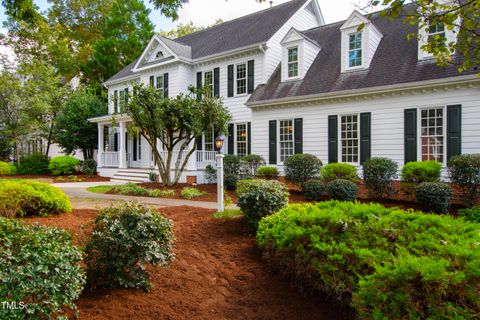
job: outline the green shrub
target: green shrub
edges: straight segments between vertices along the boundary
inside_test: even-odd
[[[265,161],[263,157],[259,155],[251,154],[245,156],[241,158],[240,162],[241,166],[240,170],[241,174],[243,174],[249,176],[254,176],[256,173],[258,168],[265,165]]]
[[[34,215],[45,216],[53,214],[68,213],[72,211],[70,200],[61,190],[46,183],[27,180],[19,180],[15,181],[9,180],[0,181],[0,216],[13,217],[27,215]]]
[[[477,206],[475,207],[463,209],[460,209],[458,213],[460,214],[458,215],[468,221],[473,222],[480,223],[480,206]]]
[[[96,217],[91,237],[87,244],[85,261],[87,265],[87,273],[89,282],[92,286],[109,287],[141,288],[147,291],[150,287],[149,276],[145,269],[146,264],[151,264],[155,266],[163,266],[169,263],[175,255],[172,253],[173,239],[172,222],[154,210],[136,202],[126,202],[119,205],[113,205],[101,211]]]
[[[224,173],[227,174],[233,174],[238,175],[240,174],[241,164],[241,157],[234,155],[225,155],[223,163],[224,163]]]
[[[273,180],[251,179],[240,181],[237,185],[238,205],[245,215],[247,223],[253,228],[256,228],[258,223],[262,217],[269,215],[279,210],[287,205],[289,194],[285,185],[279,181]]]
[[[181,191],[181,196],[186,199],[192,199],[192,198],[201,196],[206,194],[207,193],[203,192],[196,188],[192,187],[184,187]]]
[[[401,176],[402,182],[407,183],[419,184],[425,182],[438,182],[440,178],[441,170],[442,165],[438,162],[434,161],[424,161],[422,162],[410,162],[406,163],[403,167]]]
[[[61,316],[67,309],[76,310],[74,302],[79,297],[85,282],[85,275],[79,264],[82,258],[82,254],[72,243],[71,235],[67,232],[57,228],[45,227],[37,225],[29,225],[14,219],[0,218],[0,277],[0,295],[2,302],[16,302],[18,309],[0,308],[0,319],[51,319],[52,315]]]
[[[171,189],[161,190],[163,189],[155,189],[151,190],[148,190],[148,196],[153,197],[168,197],[175,196],[175,191]]]
[[[49,166],[49,158],[39,153],[35,153],[28,156],[22,157],[20,159],[20,164],[17,168],[17,173],[25,175],[41,175],[50,173]]]
[[[321,160],[315,156],[310,154],[296,154],[286,158],[288,159],[284,162],[285,170],[285,179],[294,183],[302,184],[308,180],[318,177],[319,172],[321,168],[322,164]]]
[[[452,195],[452,191],[449,185],[439,182],[424,182],[417,186],[415,194],[418,202],[424,205],[426,209],[432,212],[439,213],[447,213],[451,203]]]
[[[205,176],[207,183],[213,184],[211,183],[216,183],[217,179],[217,174],[216,176],[217,171],[215,167],[211,165],[207,165],[205,169]]]
[[[450,177],[451,181],[459,186],[462,191],[462,198],[467,206],[471,206],[475,204],[475,200],[478,198],[480,191],[480,154],[466,154],[451,158],[448,163]]]
[[[343,201],[354,201],[356,198],[358,190],[357,185],[353,182],[349,180],[341,179],[335,179],[337,180],[330,181],[327,185],[327,191],[328,195],[331,199]]]
[[[330,182],[334,180],[341,179],[348,180],[355,183],[358,181],[357,170],[355,166],[347,163],[329,163],[322,168],[320,172],[320,177],[326,186]]]
[[[387,197],[391,195],[393,191],[393,187],[392,182],[398,177],[397,173],[398,169],[397,163],[393,160],[387,158],[375,157],[368,160],[363,163],[363,177],[365,185],[368,190],[370,196],[374,198],[381,198],[385,196]]]
[[[15,175],[16,173],[16,167],[12,164],[6,162],[0,161],[0,176]]]
[[[97,174],[97,163],[95,160],[91,159],[86,159],[88,160],[84,160],[81,164],[81,172],[89,176],[93,176]]]
[[[77,159],[71,156],[59,156],[51,159],[48,167],[50,171],[53,175],[62,175],[71,174],[76,172],[78,167],[80,164],[80,160]]]
[[[148,196],[149,194],[149,190],[138,185],[134,183],[129,183],[122,185],[113,186],[112,191],[114,194],[125,195],[144,196]]]
[[[448,216],[427,214],[384,207],[378,204],[370,204],[330,201],[311,204],[291,205],[275,214],[261,220],[257,233],[257,242],[264,251],[264,256],[267,260],[293,279],[298,284],[322,291],[353,307],[359,319],[476,319],[480,313],[480,273],[480,243],[479,224],[470,223]]]
[[[307,200],[312,201],[320,201],[322,197],[324,189],[324,186],[322,181],[318,179],[311,179],[307,181],[302,185],[302,189]]]
[[[239,177],[237,175],[233,174],[225,174],[224,179],[224,185],[227,190],[235,190],[236,188],[237,182],[239,181]]]
[[[262,166],[257,169],[256,174],[259,178],[270,180],[268,179],[275,179],[278,177],[279,173],[277,167],[271,166]]]

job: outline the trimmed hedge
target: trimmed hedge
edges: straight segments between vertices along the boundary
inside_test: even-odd
[[[449,216],[435,215],[384,207],[378,204],[370,204],[331,201],[312,204],[299,204],[291,205],[261,220],[257,232],[257,243],[264,251],[264,257],[272,264],[291,277],[296,284],[320,290],[351,306],[357,313],[358,319],[477,319],[480,312],[480,242],[479,225]]]
[[[341,179],[337,179],[332,181],[327,184],[327,192],[329,197],[334,200],[347,201],[353,201],[356,199],[358,191],[357,185],[353,182],[349,180]]]
[[[406,163],[403,167],[401,176],[402,182],[406,183],[419,184],[425,182],[438,182],[440,179],[441,170],[442,166],[438,161],[431,161],[414,162],[410,162]]]
[[[240,163],[241,166],[240,173],[249,176],[254,176],[257,171],[258,168],[265,165],[265,161],[263,157],[259,155],[254,154],[250,154],[245,156],[241,158]]]
[[[226,190],[228,190],[232,191],[236,189],[236,186],[239,180],[239,179],[238,175],[232,174],[225,174],[224,179],[224,185]]]
[[[79,297],[85,282],[85,275],[79,264],[82,258],[81,252],[73,245],[70,233],[60,229],[35,225],[29,225],[14,219],[8,219],[0,217],[0,268],[0,293],[1,301],[10,302],[15,302],[18,309],[0,308],[0,319],[50,319],[54,314],[56,318],[64,314],[67,309],[76,310],[74,302]]]
[[[28,156],[22,157],[20,159],[20,164],[17,168],[17,173],[25,175],[41,175],[50,173],[49,166],[49,158],[39,153],[35,153]]]
[[[329,163],[322,168],[320,172],[320,178],[326,185],[330,182],[334,180],[341,179],[348,180],[354,183],[358,182],[357,171],[356,166],[346,163]]]
[[[0,176],[15,175],[17,171],[15,165],[11,164],[6,162],[0,161]]]
[[[150,287],[149,276],[145,269],[147,263],[156,266],[165,266],[175,257],[172,251],[174,238],[172,229],[173,223],[155,210],[134,201],[108,207],[101,211],[96,217],[91,237],[86,247],[86,256],[85,261],[88,267],[87,273],[90,286],[110,287],[141,288],[147,291]]]
[[[250,179],[248,180],[241,180],[237,185],[238,205],[245,216],[247,222],[251,227],[256,229],[258,222],[263,217],[271,214],[279,210],[287,205],[289,194],[285,185],[279,181],[273,180]]]
[[[393,182],[398,176],[397,172],[398,170],[398,164],[393,160],[387,158],[377,157],[373,157],[363,163],[363,177],[365,184],[370,196],[374,198],[381,198],[390,196],[393,192]]]
[[[462,199],[467,206],[473,206],[480,193],[480,154],[465,154],[453,157],[448,162],[450,178],[452,182],[460,186],[462,193]]]
[[[267,179],[267,180],[271,179],[275,179],[278,177],[279,173],[277,167],[271,166],[263,166],[259,168],[258,167],[256,174],[259,178],[263,179]]]
[[[81,161],[71,156],[59,156],[51,159],[48,167],[52,174],[55,175],[65,175],[72,174],[76,172]]]
[[[453,195],[452,191],[449,185],[439,182],[424,182],[417,186],[415,194],[418,202],[424,205],[427,210],[436,213],[448,213],[448,210],[451,204],[451,200]]]
[[[310,201],[320,201],[322,197],[324,189],[324,186],[322,181],[318,179],[312,179],[305,182],[302,187],[304,194],[306,199]]]
[[[34,215],[45,216],[53,214],[70,213],[72,210],[70,199],[61,190],[46,183],[26,180],[5,180],[0,182],[0,216],[13,217],[27,215]]]
[[[286,158],[288,159],[284,162],[285,170],[285,179],[294,183],[302,184],[308,180],[318,177],[322,164],[321,160],[317,157],[311,154],[296,154]]]

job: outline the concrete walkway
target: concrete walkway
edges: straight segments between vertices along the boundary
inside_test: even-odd
[[[88,182],[66,183],[57,183],[51,185],[59,188],[65,192],[72,200],[77,199],[81,200],[96,199],[100,200],[123,201],[136,200],[145,204],[164,207],[167,206],[188,206],[205,208],[210,209],[217,209],[217,203],[215,202],[195,201],[179,199],[158,198],[148,197],[129,196],[106,194],[93,193],[86,190],[88,188],[93,186],[110,185],[117,185],[124,184],[124,182],[109,182]]]

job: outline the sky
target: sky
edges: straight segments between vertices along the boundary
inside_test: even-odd
[[[175,28],[177,24],[181,23],[185,24],[191,21],[197,26],[204,26],[209,25],[220,19],[225,21],[240,17],[269,7],[269,1],[260,4],[254,0],[191,0],[178,12],[179,18],[176,22],[161,15],[158,11],[153,9],[152,5],[146,0],[145,1],[146,5],[151,9],[150,17],[155,26],[156,31],[167,31]],[[330,23],[346,19],[354,9],[367,3],[367,0],[316,0],[318,1],[326,23]],[[42,10],[48,10],[47,0],[34,0],[35,4]],[[2,8],[0,15],[0,22],[6,21],[5,15]],[[273,0],[273,5],[277,5],[290,0]],[[8,52],[8,49],[0,46],[0,53]],[[0,32],[5,32],[2,26],[0,26]]]

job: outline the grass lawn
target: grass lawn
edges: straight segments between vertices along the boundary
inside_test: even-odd
[[[106,185],[103,185],[99,186],[95,186],[89,187],[88,186],[87,191],[94,193],[104,194],[110,191],[114,186]]]
[[[238,209],[225,209],[224,212],[217,212],[213,214],[213,217],[217,219],[233,219],[238,218],[243,216],[243,213]]]

